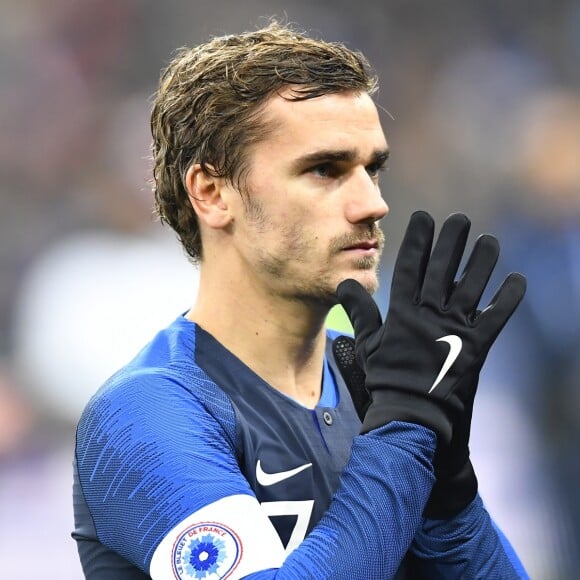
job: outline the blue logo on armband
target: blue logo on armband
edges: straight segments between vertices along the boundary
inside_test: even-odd
[[[227,578],[239,564],[242,554],[242,544],[240,538],[229,528],[222,524],[210,522],[196,524],[187,528],[179,537],[174,545],[173,552],[173,565],[176,576],[180,579],[210,580]]]

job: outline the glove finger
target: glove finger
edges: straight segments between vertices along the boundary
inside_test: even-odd
[[[338,300],[345,310],[351,322],[355,332],[355,342],[357,345],[365,343],[369,336],[375,332],[382,324],[382,318],[377,306],[373,298],[360,283],[352,279],[347,279],[339,284],[336,291]]]
[[[370,402],[370,395],[365,386],[365,374],[356,361],[355,354],[355,341],[351,337],[343,336],[338,336],[333,342],[332,348],[336,364],[349,391],[359,418],[362,423]]]
[[[434,220],[427,212],[417,211],[412,214],[402,243],[400,248],[394,270],[391,291],[391,301],[404,301],[415,300],[419,295],[432,246],[434,231]]]
[[[456,213],[449,216],[444,222],[427,266],[421,297],[422,302],[432,304],[438,308],[447,302],[454,286],[454,280],[463,255],[471,223],[468,217],[460,213]]]
[[[482,332],[493,339],[498,335],[509,319],[521,301],[525,293],[527,282],[525,276],[519,273],[511,273],[506,278],[487,307],[481,313],[476,320],[477,326],[481,328]]]
[[[457,284],[453,293],[452,300],[455,306],[456,304],[462,312],[467,315],[475,312],[487,284],[490,278],[499,256],[499,244],[496,238],[490,235],[482,235],[477,240],[461,278]]]

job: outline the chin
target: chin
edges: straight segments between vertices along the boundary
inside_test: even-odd
[[[353,279],[360,283],[370,294],[374,294],[377,290],[379,286],[378,277],[377,272],[373,270],[358,270],[350,275],[346,276],[342,279]]]
[[[374,294],[378,289],[379,285],[377,278],[375,276],[375,278],[367,282],[366,283],[361,281],[361,283],[370,294]]]

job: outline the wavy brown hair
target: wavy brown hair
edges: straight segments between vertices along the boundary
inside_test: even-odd
[[[162,73],[151,116],[154,189],[156,211],[161,220],[174,229],[186,251],[194,262],[202,259],[202,246],[197,217],[189,200],[184,181],[188,168],[198,162],[206,173],[225,178],[243,194],[248,147],[268,137],[270,128],[260,113],[269,96],[289,87],[293,90],[285,98],[302,100],[328,94],[349,91],[375,93],[378,79],[365,57],[342,44],[313,39],[275,21],[264,28],[252,32],[215,38],[197,47],[180,49]]]

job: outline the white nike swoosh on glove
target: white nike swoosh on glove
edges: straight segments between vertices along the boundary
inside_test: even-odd
[[[437,342],[441,341],[448,342],[450,349],[448,355],[443,365],[439,374],[428,392],[431,393],[439,384],[445,376],[459,355],[462,349],[462,341],[460,337],[456,335],[447,335],[436,340]]]

